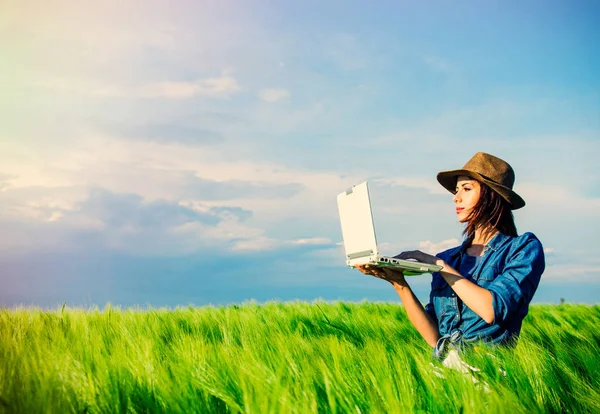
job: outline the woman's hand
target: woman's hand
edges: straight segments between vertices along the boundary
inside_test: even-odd
[[[373,265],[366,264],[364,265],[356,265],[356,269],[360,271],[361,273],[383,279],[385,277],[385,273],[383,269],[383,268],[373,266]]]
[[[361,273],[373,276],[381,279],[387,281],[392,284],[396,283],[405,284],[404,274],[400,271],[384,268],[379,267],[366,264],[367,265],[357,265],[356,267]]]
[[[418,250],[413,251],[409,251],[403,252],[393,258],[403,259],[402,260],[414,259],[420,262],[433,265],[439,265],[444,266],[444,261],[435,256],[430,255]]]

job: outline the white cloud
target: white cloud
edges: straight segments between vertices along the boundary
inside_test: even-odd
[[[119,193],[136,193],[148,200],[160,199],[193,202],[195,197],[181,193],[182,184],[193,174],[199,179],[220,183],[231,181],[259,183],[269,186],[286,185],[296,183],[305,189],[295,196],[285,200],[275,197],[244,197],[241,193],[239,198],[229,200],[226,205],[238,206],[256,213],[255,220],[273,222],[291,215],[319,217],[330,216],[335,220],[337,216],[334,203],[336,194],[359,179],[352,174],[343,178],[338,173],[294,168],[275,162],[262,162],[231,160],[224,160],[221,148],[183,148],[178,146],[158,145],[154,143],[109,139],[97,136],[83,137],[77,143],[60,153],[53,154],[52,158],[32,157],[13,162],[12,153],[18,154],[18,148],[7,147],[5,171],[16,177],[11,180],[12,187],[6,191],[29,187],[33,188],[18,199],[21,204],[38,201],[52,203],[54,199],[42,200],[35,194],[34,187],[48,187],[67,186],[72,188],[74,199],[82,199],[85,187],[91,184]],[[203,200],[213,207],[221,206],[223,202]]]
[[[426,253],[434,255],[450,248],[458,246],[460,242],[457,238],[452,238],[439,242],[433,242],[428,240],[419,242],[419,249]]]
[[[402,252],[408,250],[412,247],[414,248],[414,246],[406,243],[393,242],[379,242],[377,245],[379,254],[389,256],[393,256],[397,255]]]
[[[600,265],[582,263],[584,264],[571,263],[573,264],[547,265],[547,266],[542,276],[541,283],[549,282],[552,283],[563,283],[567,282],[572,283],[600,283]]]
[[[0,192],[4,191],[12,186],[10,180],[15,177],[11,176],[13,175],[4,174],[0,172]]]
[[[147,85],[141,88],[141,94],[142,96],[151,98],[162,97],[170,99],[184,99],[193,97],[198,94],[199,86],[196,82],[163,82],[161,83],[156,83]]]
[[[268,88],[260,91],[259,94],[259,98],[263,101],[270,103],[273,103],[290,99],[291,93],[287,89],[279,88]]]
[[[112,98],[117,98],[126,96],[127,92],[122,88],[117,87],[113,85],[104,85],[100,84],[96,81],[88,80],[84,81],[80,80],[67,79],[62,77],[55,77],[32,82],[32,86],[54,91],[63,92],[87,96],[93,97]]]
[[[307,238],[299,239],[295,240],[295,243],[299,245],[313,245],[330,244],[332,243],[330,239],[329,238],[321,237],[315,237],[311,238]]]
[[[254,239],[244,240],[235,242],[231,249],[234,251],[264,251],[273,250],[278,247],[280,242],[276,239],[263,236]]]
[[[385,184],[393,186],[399,186],[418,189],[424,189],[431,193],[436,194],[448,194],[447,190],[446,190],[434,180],[430,178],[418,177],[396,176],[385,178],[377,178],[373,180],[374,183],[381,184]]]
[[[181,246],[185,248],[187,252],[192,252],[197,249],[208,246],[215,250],[224,251],[228,249],[236,251],[270,250],[276,247],[277,240],[269,238],[264,235],[264,230],[241,223],[237,219],[226,218],[215,226],[206,226],[201,223],[187,223],[178,227],[173,230],[173,238],[179,241]],[[231,240],[238,240],[231,245]]]
[[[266,251],[295,246],[310,246],[329,245],[332,243],[330,239],[325,237],[317,237],[292,240],[282,240],[263,236],[259,236],[235,242],[232,247],[232,251]]]
[[[130,84],[118,85],[107,84],[95,79],[69,79],[58,77],[37,80],[32,82],[33,87],[92,97],[107,98],[119,98],[136,97],[174,99],[187,99],[199,96],[218,98],[228,98],[242,90],[236,79],[230,75],[226,74],[219,77],[215,77],[186,82],[187,81],[168,81],[151,83],[136,87]]]
[[[145,85],[141,88],[140,92],[141,96],[152,98],[183,99],[191,98],[199,95],[212,97],[227,98],[241,90],[236,79],[228,75],[224,75],[220,77],[204,79],[192,82],[163,82]]]
[[[519,193],[526,201],[528,206],[539,211],[547,211],[559,212],[562,214],[590,214],[596,216],[600,213],[600,198],[583,197],[563,186],[536,182],[523,182],[515,186],[515,191]]]

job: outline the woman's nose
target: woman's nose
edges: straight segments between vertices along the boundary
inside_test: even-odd
[[[458,192],[454,195],[453,200],[453,202],[457,203],[458,202],[460,198],[459,196],[459,192]]]

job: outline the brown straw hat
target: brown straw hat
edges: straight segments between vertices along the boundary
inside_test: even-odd
[[[458,176],[468,176],[486,184],[506,200],[514,211],[525,206],[525,202],[517,193],[512,190],[515,179],[515,175],[513,169],[508,163],[501,159],[486,153],[478,152],[466,163],[462,169],[457,170],[443,171],[437,174],[437,179],[440,184],[453,194],[456,194],[456,184]]]

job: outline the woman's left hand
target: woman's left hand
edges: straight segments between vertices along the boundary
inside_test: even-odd
[[[433,265],[440,265],[444,262],[436,256],[430,255],[418,250],[413,251],[406,251],[401,253],[393,257],[404,260],[414,259],[420,262]]]

